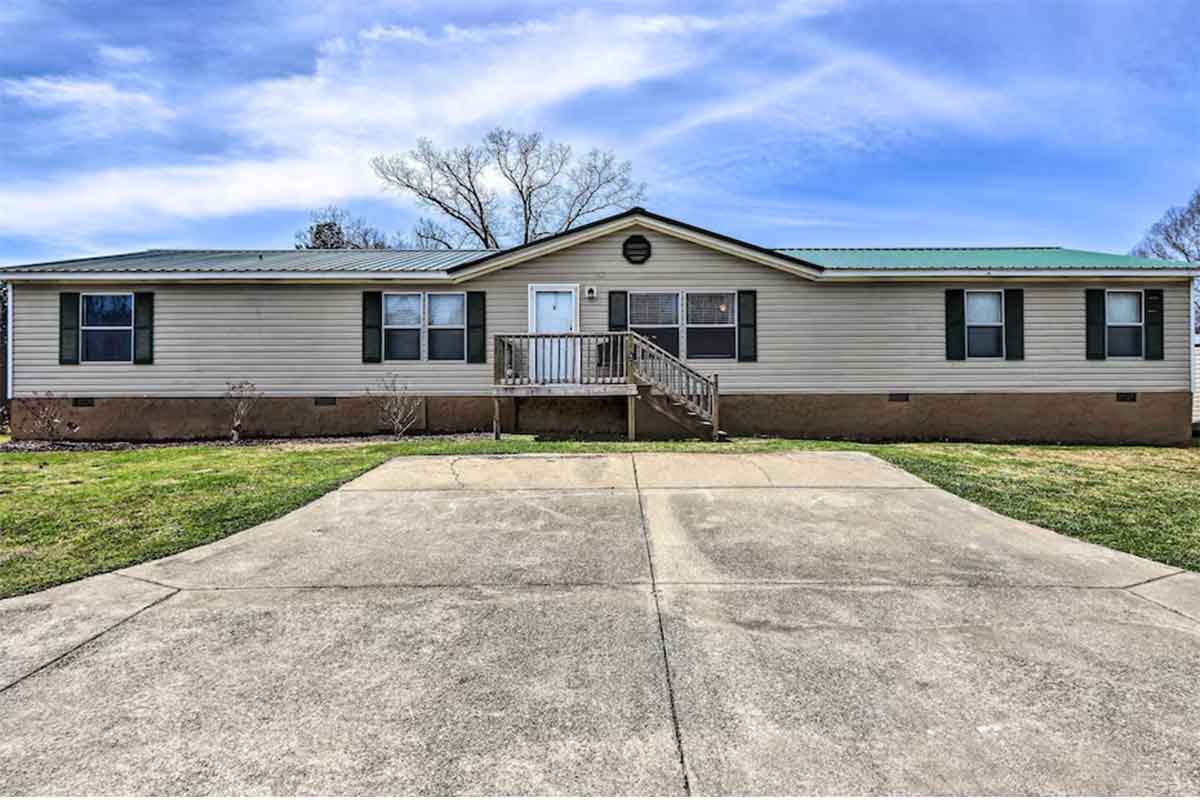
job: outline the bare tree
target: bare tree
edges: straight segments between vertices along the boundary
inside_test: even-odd
[[[235,443],[241,439],[242,431],[245,422],[263,396],[253,382],[244,380],[234,383],[227,383],[227,390],[224,396],[230,413],[230,433],[231,441]]]
[[[480,145],[439,150],[427,139],[420,139],[416,148],[406,155],[377,156],[371,161],[376,173],[388,187],[413,195],[421,206],[439,216],[439,220],[421,218],[413,235],[420,246],[452,248],[470,245],[487,248],[527,243],[568,230],[599,214],[627,209],[642,201],[646,185],[633,181],[630,161],[619,162],[611,151],[592,150],[576,159],[569,145],[548,140],[539,132],[523,134],[498,127],[487,134]]]
[[[421,398],[409,392],[408,388],[396,373],[390,373],[380,379],[374,387],[367,387],[366,396],[376,405],[381,423],[392,431],[393,436],[400,438],[418,421],[421,404]]]
[[[310,215],[310,224],[304,229],[297,232],[295,239],[295,249],[382,249],[390,246],[387,237],[377,229],[367,224],[363,218],[353,217],[347,210],[331,205],[314,211]]]
[[[36,440],[57,441],[62,438],[63,428],[73,434],[79,430],[79,425],[73,421],[65,420],[62,413],[63,400],[50,391],[34,392],[31,397],[20,400],[29,417],[29,426]]]
[[[1200,187],[1193,194],[1186,206],[1176,206],[1168,209],[1159,221],[1153,224],[1132,252],[1139,256],[1196,263],[1200,263]],[[1196,326],[1194,333],[1200,336],[1200,299],[1197,295],[1196,286],[1193,284],[1193,305],[1196,312]]]

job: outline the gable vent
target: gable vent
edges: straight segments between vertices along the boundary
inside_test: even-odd
[[[651,257],[651,244],[643,235],[634,235],[627,238],[624,242],[622,248],[622,252],[625,259],[631,263],[636,264],[643,264]]]

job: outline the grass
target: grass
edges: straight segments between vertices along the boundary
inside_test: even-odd
[[[177,447],[111,452],[0,453],[0,597],[21,594],[166,555],[215,540],[293,510],[395,456],[487,453],[676,451],[767,452],[800,449],[850,449],[871,452],[947,490],[999,512],[1076,537],[1187,569],[1200,570],[1200,448],[1184,449],[977,445],[936,443],[875,445],[778,439],[745,439],[726,444],[681,442],[545,441],[513,436],[497,443],[487,439],[414,439],[403,442],[321,446]]]

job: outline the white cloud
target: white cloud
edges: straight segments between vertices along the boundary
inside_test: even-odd
[[[67,116],[56,124],[63,131],[72,131],[74,135],[104,136],[126,129],[158,129],[174,116],[173,111],[150,94],[140,91],[122,89],[107,81],[57,76],[39,76],[0,81],[0,94],[32,108],[60,112]]]
[[[449,26],[432,35],[412,29],[370,28],[358,36],[326,41],[311,73],[253,83],[197,100],[190,113],[216,121],[255,157],[222,159],[200,164],[123,169],[5,184],[0,188],[0,233],[61,235],[68,228],[74,236],[145,228],[154,219],[219,217],[268,209],[303,209],[362,196],[381,197],[381,186],[366,163],[372,155],[408,149],[422,135],[446,145],[476,140],[482,130],[496,123],[532,127],[549,108],[589,91],[625,87],[692,68],[707,56],[693,36],[715,24],[692,18],[622,16],[605,18],[588,11],[515,25],[468,28]],[[122,91],[108,83],[32,78],[6,87],[24,102],[46,106],[77,106],[94,114],[138,111],[151,117],[167,114],[150,95]]]
[[[143,64],[152,60],[152,54],[148,49],[141,47],[124,47],[108,45],[100,45],[97,51],[98,56],[102,61],[119,66],[131,66]]]

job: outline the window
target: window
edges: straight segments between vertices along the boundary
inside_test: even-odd
[[[131,363],[133,359],[133,294],[82,294],[81,299],[81,316],[82,362],[120,362]]]
[[[1137,291],[1110,291],[1104,296],[1105,310],[1105,320],[1108,325],[1105,336],[1110,356],[1119,357],[1126,356],[1140,358],[1142,353],[1142,337],[1141,290]]]
[[[680,351],[680,306],[678,293],[670,292],[638,293],[630,292],[628,296],[629,309],[628,314],[629,327],[634,331],[646,337],[673,355],[678,356]]]
[[[427,295],[428,317],[428,359],[433,360],[464,361],[466,357],[466,297],[464,293],[442,294],[431,294]]]
[[[687,357],[692,358],[735,358],[737,353],[736,346],[736,301],[734,292],[715,293],[688,293],[686,302],[687,323]]]
[[[1109,291],[1106,295],[1106,333],[1107,353],[1108,357],[1143,357],[1143,296],[1141,291]]]
[[[385,360],[421,360],[422,296],[418,292],[409,294],[384,294],[384,320],[383,331]]]
[[[968,358],[1002,358],[1004,354],[1004,312],[1003,291],[966,291],[965,296],[967,351]]]

